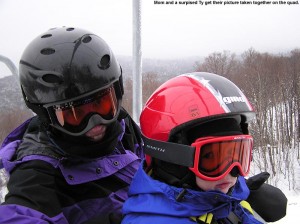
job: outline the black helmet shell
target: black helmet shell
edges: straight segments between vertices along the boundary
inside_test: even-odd
[[[19,75],[21,87],[25,98],[28,103],[41,105],[75,98],[81,95],[98,89],[105,88],[117,81],[121,78],[121,68],[107,43],[100,37],[84,29],[63,27],[51,29],[35,38],[26,48],[21,58],[19,68]]]

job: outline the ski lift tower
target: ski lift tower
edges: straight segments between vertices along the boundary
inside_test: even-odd
[[[132,65],[134,66],[132,67],[133,73],[133,94],[132,96],[133,102],[132,104],[133,118],[135,122],[139,123],[139,116],[141,112],[142,108],[142,60],[141,39],[141,0],[132,0],[133,6],[133,58],[132,56],[133,61]]]

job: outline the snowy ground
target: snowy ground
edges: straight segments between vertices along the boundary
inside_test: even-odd
[[[291,155],[291,161],[288,162],[290,169],[286,172],[285,177],[282,173],[278,172],[276,177],[270,177],[268,181],[270,185],[276,186],[283,191],[286,196],[288,200],[287,209],[287,216],[282,219],[273,223],[279,224],[300,223],[300,162],[297,158],[296,150],[293,150],[290,155]],[[254,158],[250,170],[251,176],[260,173],[260,169],[255,165],[255,160],[258,160],[257,154],[254,153]],[[289,181],[286,175],[294,175],[292,179],[295,181]],[[276,165],[284,168],[287,165],[283,162]],[[271,168],[262,169],[267,171]],[[293,187],[294,185],[294,190],[289,190]]]
[[[288,188],[283,186],[283,185],[279,187],[285,194],[288,199],[287,210],[287,216],[282,219],[273,223],[279,224],[300,223],[300,170],[300,166],[298,165],[297,171],[299,171],[297,174],[298,174],[297,181],[296,185],[298,189],[294,190],[296,191],[290,191],[286,189]]]

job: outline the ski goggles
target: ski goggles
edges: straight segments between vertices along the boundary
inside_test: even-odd
[[[237,135],[235,136],[225,136],[219,137],[199,138],[191,145],[195,147],[195,155],[194,166],[190,169],[199,177],[205,180],[217,180],[221,179],[227,175],[231,171],[233,167],[238,167],[240,175],[245,176],[249,173],[250,163],[252,158],[253,138],[248,135]]]
[[[86,128],[91,117],[96,114],[100,116],[101,123],[106,124],[115,119],[118,109],[118,102],[113,86],[107,88],[88,95],[72,101],[57,103],[54,105],[44,105],[48,112],[50,116],[53,125],[60,127],[64,129],[73,133],[76,132],[80,132]]]
[[[245,176],[249,173],[252,156],[253,142],[253,138],[249,135],[236,135],[234,136],[217,136],[201,138],[197,139],[191,146],[168,142],[155,141],[143,136],[145,149],[145,153],[155,158],[176,164],[188,167],[197,176],[202,179],[210,181],[216,181],[223,178],[235,167],[237,167],[240,175]]]

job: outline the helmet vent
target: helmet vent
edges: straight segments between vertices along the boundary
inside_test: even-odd
[[[46,55],[50,55],[56,52],[55,51],[55,50],[51,48],[45,48],[41,50],[41,54]]]
[[[110,67],[110,56],[107,54],[105,55],[101,58],[99,63],[98,66],[99,68],[104,70]]]
[[[42,38],[48,38],[52,36],[52,34],[46,34],[42,36],[40,37]]]
[[[93,39],[89,36],[85,36],[82,40],[83,43],[88,43]]]
[[[54,74],[46,74],[42,76],[42,79],[44,82],[54,84],[52,83],[58,84],[62,82],[62,81],[61,77],[58,76]]]
[[[66,31],[73,31],[75,29],[73,28],[67,28]]]

